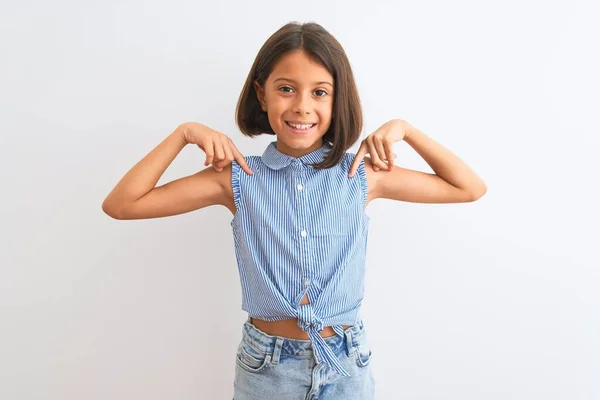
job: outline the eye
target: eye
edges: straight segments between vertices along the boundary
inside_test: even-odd
[[[287,86],[282,86],[284,87],[281,87],[277,90],[282,91],[282,89],[288,89],[293,90],[293,89]],[[285,93],[289,93],[291,92],[285,91],[283,92]]]
[[[287,93],[291,93],[294,89],[288,86],[283,86],[278,89],[280,92]],[[318,89],[314,91],[316,92],[314,93],[323,93],[321,94],[317,94],[317,97],[324,97],[328,96],[328,92],[322,89]]]

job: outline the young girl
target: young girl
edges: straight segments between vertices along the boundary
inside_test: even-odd
[[[259,51],[241,93],[236,112],[237,125],[248,136],[267,134],[276,136],[260,156],[242,156],[229,137],[199,123],[183,123],[125,175],[104,201],[102,210],[115,219],[137,219],[170,216],[217,204],[227,207],[234,215],[231,223],[242,290],[242,309],[248,313],[236,357],[234,396],[235,400],[373,399],[375,380],[370,368],[371,352],[363,322],[359,314],[363,293],[369,219],[363,210],[370,201],[379,198],[426,203],[453,203],[474,201],[486,193],[486,184],[455,155],[404,120],[390,120],[363,140],[356,154],[346,152],[359,138],[362,127],[362,111],[351,68],[343,49],[334,37],[316,23],[290,23],[275,32]],[[206,154],[205,165],[213,165],[192,175],[155,187],[161,176],[182,149],[189,144],[198,145]],[[403,140],[416,150],[436,173],[430,174],[394,166],[393,144]]]

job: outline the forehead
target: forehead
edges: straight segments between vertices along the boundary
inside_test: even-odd
[[[275,65],[269,77],[271,81],[281,78],[287,78],[298,82],[307,84],[316,82],[327,81],[333,83],[333,77],[325,67],[309,58],[303,51],[294,51],[283,56]]]

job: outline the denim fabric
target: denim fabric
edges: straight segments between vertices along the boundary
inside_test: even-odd
[[[375,380],[370,366],[372,355],[363,321],[345,329],[342,337],[335,335],[324,339],[334,352],[345,369],[350,373],[349,377],[340,375],[326,363],[317,361],[313,352],[311,341],[269,335],[256,328],[249,319],[243,324],[242,339],[237,349],[234,385],[234,400],[374,400]]]

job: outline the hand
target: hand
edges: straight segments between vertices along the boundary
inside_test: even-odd
[[[228,136],[199,123],[193,122],[189,122],[181,125],[182,135],[186,143],[191,144],[195,144],[206,153],[205,166],[212,164],[214,169],[218,172],[221,172],[225,166],[229,164],[235,159],[247,174],[252,175],[252,171],[241,154]]]
[[[371,156],[374,171],[385,170],[392,170],[396,155],[393,151],[393,144],[406,138],[411,126],[408,122],[398,119],[387,122],[363,140],[350,168],[349,177],[353,177],[360,163],[368,152]]]

